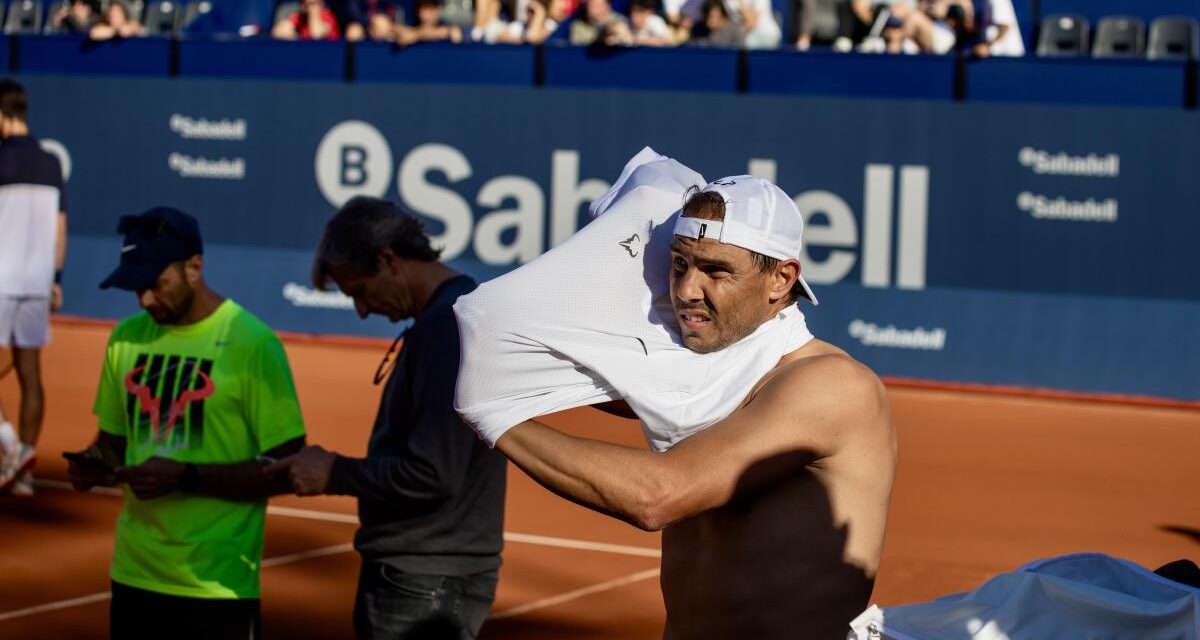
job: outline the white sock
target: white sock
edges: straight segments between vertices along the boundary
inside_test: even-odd
[[[4,454],[12,454],[20,450],[21,443],[11,423],[5,421],[0,424],[0,448],[3,448]]]

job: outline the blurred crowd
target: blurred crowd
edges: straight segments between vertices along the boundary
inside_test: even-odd
[[[294,12],[282,17],[273,30],[274,37],[392,41],[401,45],[430,41],[540,44],[551,39],[576,45],[641,46],[676,46],[685,44],[769,50],[787,45],[804,51],[815,44],[829,44],[836,50],[884,51],[894,53],[946,53],[960,49],[976,55],[1023,55],[1024,49],[1011,0],[794,0],[792,5],[794,41],[784,43],[783,17],[770,0],[627,0],[627,6],[618,9],[611,0],[477,0],[466,11],[457,3],[455,19],[445,15],[444,0],[417,0],[414,20],[404,21],[402,9],[386,0],[327,0],[303,0]],[[818,23],[826,24],[825,33],[818,33]]]
[[[386,41],[402,46],[431,41],[534,44],[552,41],[575,45],[640,46],[664,47],[690,45],[754,49],[792,47],[804,51],[815,45],[829,45],[836,51],[943,54],[959,50],[977,56],[1025,54],[1012,0],[791,0],[783,7],[771,0],[407,0],[285,0],[277,5],[270,35],[278,39]],[[48,18],[48,31],[87,34],[94,39],[142,36],[150,25],[139,0],[64,0]]]

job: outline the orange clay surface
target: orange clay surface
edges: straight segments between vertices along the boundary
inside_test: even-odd
[[[1105,552],[1154,568],[1174,559],[1200,556],[1200,411],[925,389],[891,388],[891,401],[900,442],[900,461],[884,553],[873,601],[881,605],[915,602],[973,588],[990,577],[1038,558],[1085,550]],[[120,498],[101,493],[80,494],[66,489],[63,450],[79,450],[92,439],[95,427],[90,411],[108,330],[106,325],[59,321],[42,359],[48,404],[39,453],[35,498],[0,497],[0,638],[106,638],[108,566]],[[659,638],[665,617],[657,580],[659,538],[561,500],[510,467],[504,564],[492,617],[480,638]],[[268,638],[350,638],[351,613],[359,560],[349,546],[356,525],[352,499],[283,497],[271,500],[263,573],[264,636]],[[332,344],[309,340],[286,341],[311,441],[349,455],[363,454],[379,391],[369,382],[387,343]],[[545,418],[549,424],[577,434],[643,447],[637,424],[582,408]],[[0,381],[0,394],[11,417],[18,407],[15,375]]]

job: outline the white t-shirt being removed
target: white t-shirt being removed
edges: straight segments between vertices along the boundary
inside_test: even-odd
[[[623,398],[640,418],[649,446],[661,452],[691,434],[728,416],[743,402],[753,387],[783,356],[813,339],[798,306],[791,305],[739,342],[715,353],[699,354],[682,346],[669,295],[670,248],[676,219],[687,188],[706,184],[700,174],[647,148],[631,160],[614,186],[591,206],[594,220],[565,242],[529,263],[481,286],[455,303],[462,349],[455,408],[490,446],[508,429],[524,421],[556,411]]]

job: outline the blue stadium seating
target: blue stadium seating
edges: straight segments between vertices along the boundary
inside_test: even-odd
[[[778,93],[804,95],[931,99],[950,100],[954,98],[956,59],[951,56],[914,56],[852,55],[833,53],[802,53],[781,50],[777,51],[754,51],[748,53],[748,90],[753,93]]]
[[[128,75],[168,75],[170,62],[170,40],[156,38],[143,38],[95,42],[78,35],[53,35],[49,36],[24,36],[17,39],[20,71],[28,73],[66,73]]]
[[[1154,18],[1162,16],[1175,15],[1191,16],[1200,18],[1200,0],[1039,0],[1039,16],[1057,14],[1077,14],[1088,18],[1094,25],[1101,17],[1117,15],[1131,15],[1139,18],[1148,24]]]
[[[342,42],[308,41],[275,41],[267,39],[213,39],[187,38],[179,42],[179,74],[185,76],[256,77],[313,80],[341,80],[345,77],[346,47]]]
[[[544,49],[544,80],[546,86],[565,87],[603,87],[716,92],[735,92],[738,87],[738,51],[729,49],[686,47],[673,49],[651,48],[612,48],[608,49],[547,45]]]
[[[535,63],[535,48],[523,46],[499,46],[440,43],[425,43],[405,48],[399,48],[386,43],[360,43],[355,46],[354,59],[354,79],[362,81],[397,82],[441,84],[496,84],[529,86],[534,83]]]

